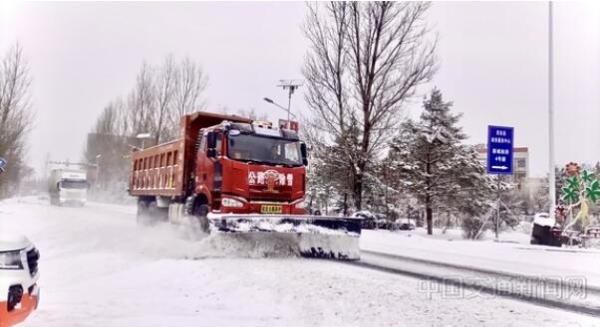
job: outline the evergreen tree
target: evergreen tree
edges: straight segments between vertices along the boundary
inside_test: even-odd
[[[438,210],[446,207],[450,199],[455,200],[459,197],[477,194],[480,188],[489,186],[481,166],[472,148],[465,147],[461,143],[466,137],[457,125],[462,115],[451,113],[452,102],[443,102],[442,93],[437,89],[433,89],[428,99],[424,100],[423,106],[424,110],[418,122],[410,120],[403,124],[401,132],[392,141],[389,155],[393,165],[404,188],[410,192],[425,208],[428,234],[432,234],[433,216],[434,209]]]

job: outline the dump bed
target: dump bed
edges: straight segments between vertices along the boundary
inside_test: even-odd
[[[225,121],[247,123],[251,124],[252,120],[234,115],[227,115],[204,112],[197,112],[181,118],[179,139],[135,152],[131,155],[131,173],[129,181],[129,191],[132,196],[183,196],[194,190],[192,181],[195,156],[195,146],[198,141],[199,130],[217,125]]]

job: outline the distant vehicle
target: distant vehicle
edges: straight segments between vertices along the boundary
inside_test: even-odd
[[[352,217],[361,218],[362,218],[361,224],[361,228],[364,229],[376,229],[378,226],[376,216],[371,213],[372,212],[366,211],[359,211],[352,214]]]
[[[393,230],[397,230],[400,228],[400,224],[391,220],[387,218],[385,214],[379,213],[373,213],[367,210],[363,210],[354,213],[351,217],[357,217],[362,218],[361,225],[361,229],[376,229]]]
[[[531,237],[530,244],[535,245],[544,245],[560,247],[562,243],[562,230],[560,225],[558,225],[554,219],[552,219],[548,213],[536,213],[534,217]]]
[[[377,229],[391,229],[391,222],[384,218],[378,218],[377,221]]]
[[[14,325],[20,323],[28,317],[30,313],[37,309],[39,301],[40,289],[37,284],[39,276],[38,268],[39,252],[30,241],[24,236],[20,236],[0,234],[0,327],[5,327]]]
[[[400,223],[399,230],[413,230],[415,229],[415,225],[414,225],[410,223],[402,223],[401,225]]]
[[[48,182],[48,192],[50,196],[50,204],[59,206],[66,205],[84,206],[87,201],[87,191],[89,187],[87,180],[87,174],[85,170],[79,169],[58,168],[50,170],[50,176]]]

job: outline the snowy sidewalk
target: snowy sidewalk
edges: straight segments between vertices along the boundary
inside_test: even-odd
[[[586,250],[542,247],[523,244],[528,239],[528,235],[507,235],[514,241],[521,239],[521,243],[497,243],[489,240],[479,241],[473,241],[463,240],[457,231],[451,231],[449,235],[440,235],[440,231],[436,230],[437,235],[426,236],[423,230],[418,229],[414,231],[399,231],[393,232],[364,230],[360,242],[361,249],[371,251],[429,260],[456,265],[467,266],[508,273],[519,274],[535,277],[585,278],[587,284],[596,287],[600,287],[600,252],[592,250]]]

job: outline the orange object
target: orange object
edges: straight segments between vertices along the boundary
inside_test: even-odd
[[[33,294],[23,294],[20,304],[20,306],[14,309],[9,312],[7,302],[0,302],[0,327],[6,327],[15,325],[25,320],[30,314],[32,312],[37,309],[38,304],[39,300],[39,288],[35,285]]]

